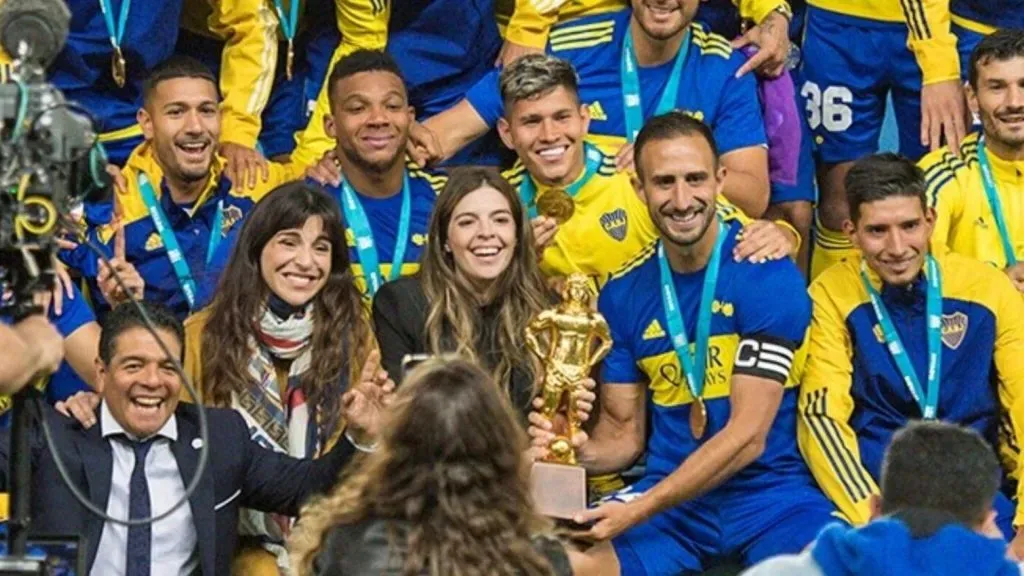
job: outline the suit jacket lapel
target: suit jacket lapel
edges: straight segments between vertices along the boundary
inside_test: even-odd
[[[112,451],[109,441],[102,437],[99,424],[74,436],[77,443],[88,487],[90,500],[102,510],[106,510],[109,498],[112,479]],[[92,566],[99,544],[104,524],[103,520],[82,509],[82,514],[86,514],[86,533],[88,552],[88,566]],[[100,421],[98,409],[96,422]]]
[[[214,484],[212,478],[212,460],[208,460],[207,468],[190,499],[191,510],[196,531],[198,549],[203,574],[216,574],[216,531],[214,507]],[[177,410],[178,440],[170,445],[174,455],[186,489],[194,477],[198,466],[200,450],[196,446],[201,444],[193,442],[199,438],[198,429],[192,419],[183,416],[182,411]]]

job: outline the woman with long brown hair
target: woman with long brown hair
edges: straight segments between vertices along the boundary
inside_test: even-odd
[[[528,486],[529,462],[523,455],[527,441],[505,396],[499,392],[492,379],[475,364],[454,356],[428,359],[409,373],[384,418],[379,448],[326,497],[305,507],[288,542],[293,572],[297,576],[400,576],[502,576],[544,576],[600,573],[591,559],[569,549],[552,536],[551,524],[532,510]]]
[[[298,182],[279,187],[256,205],[244,223],[211,305],[186,321],[185,368],[206,405],[233,408],[242,414],[255,440],[265,446],[303,459],[327,453],[346,425],[343,419],[345,395],[363,371],[379,360],[366,311],[352,273],[339,209],[335,200],[315,187]],[[242,534],[249,534],[234,573],[276,575],[278,563],[286,564],[282,544],[288,520],[253,512],[243,515]],[[348,436],[358,448],[367,440]]]
[[[479,362],[510,395],[514,405],[524,413],[529,412],[537,369],[522,341],[525,328],[532,317],[552,302],[538,267],[532,230],[516,191],[492,168],[461,168],[453,171],[443,191],[439,194],[428,231],[427,246],[417,275],[384,284],[373,301],[373,318],[385,370],[397,375],[406,354],[454,352]]]

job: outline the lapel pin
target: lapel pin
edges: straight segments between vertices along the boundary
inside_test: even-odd
[[[203,442],[201,438],[196,438],[192,440],[191,444],[192,448],[197,450],[202,448],[203,444]]]

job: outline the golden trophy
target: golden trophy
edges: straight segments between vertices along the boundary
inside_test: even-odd
[[[544,461],[534,463],[531,475],[531,489],[537,509],[545,515],[557,518],[568,518],[587,507],[586,477],[584,469],[578,465],[572,439],[582,428],[578,416],[578,398],[583,389],[579,382],[589,377],[592,369],[610,351],[612,343],[608,326],[604,318],[590,307],[592,292],[588,278],[582,274],[571,274],[562,289],[562,302],[552,309],[544,310],[532,319],[525,332],[525,341],[529,350],[541,359],[544,371],[543,375],[541,415],[553,422],[563,406],[566,424],[563,430],[555,430],[556,436],[549,444],[549,453]]]

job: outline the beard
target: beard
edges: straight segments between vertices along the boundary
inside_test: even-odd
[[[1014,110],[1005,111],[999,111],[995,113],[988,113],[982,112],[981,115],[984,133],[987,139],[1012,150],[1019,151],[1024,147],[1024,129],[1015,133],[1001,126],[998,116],[1003,115],[1019,115],[1024,114],[1024,111]]]
[[[704,217],[698,230],[682,234],[672,230],[667,221],[671,218],[671,214],[665,214],[661,209],[651,211],[651,217],[663,238],[674,245],[682,247],[689,247],[699,242],[706,234],[715,218],[715,207],[712,205],[704,205],[702,209],[703,211],[699,217]]]

